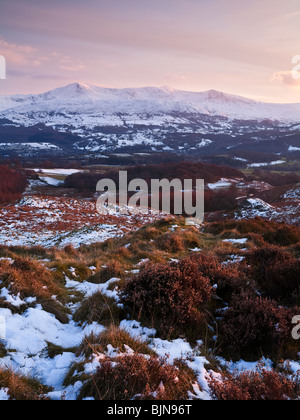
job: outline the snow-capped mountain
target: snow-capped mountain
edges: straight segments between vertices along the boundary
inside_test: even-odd
[[[54,144],[63,149],[71,147],[81,152],[102,153],[116,151],[127,151],[133,148],[141,152],[170,151],[178,152],[205,149],[207,153],[216,146],[216,135],[230,136],[234,140],[226,144],[227,148],[236,147],[238,137],[248,135],[248,140],[272,140],[280,135],[299,133],[300,113],[300,104],[274,104],[264,103],[212,90],[201,93],[176,90],[167,87],[157,88],[153,87],[120,89],[114,89],[76,83],[38,95],[26,95],[0,96],[0,148],[7,144],[39,142],[48,143],[50,135]],[[297,146],[292,142],[289,147]],[[21,137],[20,128],[24,129]]]
[[[11,117],[13,113],[15,118],[19,114],[30,119],[36,118],[41,123],[42,113],[55,111],[58,115],[60,111],[67,112],[76,110],[78,113],[87,114],[91,112],[96,116],[97,111],[100,114],[114,114],[118,113],[129,114],[135,113],[141,115],[149,112],[153,113],[184,112],[195,113],[213,116],[221,116],[232,119],[251,120],[262,120],[266,119],[299,123],[300,119],[300,104],[274,104],[258,102],[238,96],[227,94],[213,90],[198,93],[194,92],[176,90],[166,87],[158,88],[152,87],[129,89],[113,89],[76,83],[41,94],[29,95],[0,96],[0,111],[2,117]]]

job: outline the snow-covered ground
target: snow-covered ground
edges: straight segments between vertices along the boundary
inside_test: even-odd
[[[84,170],[74,169],[60,169],[47,169],[37,168],[32,170],[40,174],[55,175],[68,176],[77,173],[84,172]]]
[[[54,246],[63,247],[69,244],[79,247],[80,245],[106,241],[108,239],[121,236],[130,231],[136,229],[161,217],[159,214],[139,214],[137,218],[134,213],[129,211],[127,215],[110,214],[98,214],[96,206],[96,202],[82,199],[75,199],[71,198],[40,195],[34,195],[35,186],[43,187],[47,184],[40,181],[46,181],[48,185],[58,186],[59,182],[55,178],[42,176],[39,181],[32,181],[22,200],[18,203],[0,208],[0,244],[8,246],[29,246],[40,245],[48,248]],[[52,170],[52,174],[59,174],[74,173],[73,170],[62,170]]]
[[[267,162],[257,163],[253,163],[248,165],[249,168],[255,168],[262,167],[273,166],[280,165],[286,163],[284,160],[276,160],[278,161]]]
[[[47,143],[0,143],[0,149],[4,148],[5,149],[13,149],[21,147],[36,149],[43,150],[52,150],[59,149],[59,147],[54,145],[55,144]]]
[[[257,217],[268,218],[272,219],[281,216],[281,212],[278,209],[262,200],[257,198],[248,198],[243,204],[242,208],[235,212],[235,219],[246,219],[253,218]]]
[[[62,183],[62,181],[54,178],[52,177],[40,176],[39,179],[40,179],[49,185],[54,186],[60,186]]]
[[[104,331],[104,327],[95,323],[81,327],[73,321],[71,316],[68,324],[62,324],[56,319],[54,315],[44,311],[39,304],[26,310],[22,315],[14,314],[8,309],[0,308],[0,317],[5,320],[5,336],[1,338],[8,350],[8,355],[0,360],[0,368],[11,368],[15,371],[38,379],[44,384],[53,387],[55,391],[50,397],[61,399],[65,391],[67,399],[75,399],[77,395],[76,390],[81,388],[75,386],[65,390],[62,385],[66,375],[72,363],[76,361],[75,354],[67,350],[78,346],[79,346],[85,337],[93,333],[98,334]],[[95,285],[89,284],[79,287],[79,283],[68,280],[66,287],[72,290],[80,290],[83,296],[88,296],[96,291]],[[52,359],[48,357],[46,351],[49,343],[62,347],[66,351]],[[110,282],[97,287],[104,293]],[[11,296],[7,293],[7,301],[16,301],[15,297]],[[1,390],[2,395],[5,399],[5,391]],[[35,298],[29,299],[27,301],[34,302]],[[18,306],[22,306],[22,302],[18,302]]]
[[[227,179],[223,179],[222,177],[222,179],[215,183],[210,183],[207,185],[209,189],[214,190],[223,189],[227,189],[231,187],[232,185],[232,181]]]
[[[248,239],[249,238],[244,238],[240,239],[226,239],[222,242],[232,243],[230,244],[239,245],[243,245],[247,243]]]
[[[38,379],[44,384],[54,388],[48,395],[51,399],[58,400],[62,398],[73,400],[78,397],[83,383],[79,380],[73,385],[64,388],[63,383],[72,363],[85,361],[82,357],[76,357],[72,349],[80,345],[85,336],[89,336],[92,332],[96,335],[104,331],[105,327],[96,323],[90,325],[80,326],[73,321],[71,316],[68,324],[62,324],[52,315],[44,311],[40,305],[36,305],[25,311],[22,315],[14,314],[8,309],[0,309],[0,315],[5,321],[5,336],[3,341],[8,349],[8,354],[0,360],[0,368],[11,368],[15,371]],[[119,326],[134,338],[147,342],[148,346],[159,356],[166,359],[168,363],[173,364],[175,360],[181,358],[187,361],[188,366],[195,372],[198,381],[193,386],[193,393],[189,393],[191,399],[211,400],[211,396],[208,383],[209,374],[215,374],[209,367],[210,363],[202,353],[203,342],[199,341],[195,348],[183,338],[169,341],[158,338],[155,330],[144,327],[138,322],[134,320],[122,320]],[[112,297],[118,302],[118,290],[109,290],[111,284],[117,282],[117,278],[112,278],[106,283],[98,285],[87,282],[80,282],[66,278],[66,288],[71,291],[73,290],[81,293],[83,297],[88,297],[99,291],[108,297]],[[92,361],[88,361],[84,366],[84,373],[93,374],[101,364],[102,357],[107,356],[113,357],[122,356],[119,350],[109,345],[105,355],[95,354]],[[242,360],[235,363],[219,359],[220,365],[224,365],[232,371],[254,370],[258,367],[258,362],[249,363]],[[66,350],[52,359],[47,354],[48,342],[60,347]],[[291,366],[295,373],[300,371],[300,363],[292,361]],[[8,399],[7,390],[0,388],[0,400]],[[17,302],[16,297],[6,294],[7,301],[15,301],[17,306],[21,306],[23,302]],[[132,350],[126,345],[127,354],[132,354]],[[266,366],[272,367],[272,362],[267,360]],[[28,298],[27,302],[34,303],[34,298]],[[78,305],[74,305],[72,311],[73,314]]]
[[[4,342],[8,350],[8,355],[0,360],[0,368],[11,368],[17,372],[37,378],[44,384],[55,388],[48,396],[52,399],[61,399],[64,395],[67,400],[74,400],[78,396],[83,383],[79,381],[74,386],[64,387],[63,382],[70,368],[73,363],[82,361],[82,357],[77,357],[69,349],[79,346],[85,337],[93,333],[97,335],[106,329],[97,323],[81,327],[73,321],[71,316],[68,324],[63,325],[51,314],[44,311],[40,305],[36,306],[25,311],[22,315],[14,314],[8,309],[0,309],[0,315],[5,321],[5,337]],[[155,337],[157,331],[140,326],[140,322],[124,320],[120,322],[120,328],[126,330],[132,337],[145,341],[159,356],[164,357],[168,356],[168,363],[173,363],[175,359],[182,358],[189,360],[188,364],[190,368],[194,370],[198,379],[198,384],[194,384],[194,394],[190,396],[206,400],[210,399],[209,388],[207,382],[208,373],[207,368],[209,364],[205,357],[199,356],[199,349],[194,349],[187,341],[180,339],[172,341],[162,340]],[[109,297],[113,297],[118,301],[118,292],[108,290],[109,286],[119,280],[114,278],[103,284],[98,285],[86,282],[81,283],[67,278],[66,288],[82,293],[83,297],[88,297],[99,291]],[[52,359],[48,358],[47,351],[48,342],[67,350]],[[96,359],[93,364],[87,363],[84,370],[90,374],[96,371],[100,364]],[[108,353],[118,356],[119,350],[108,346]],[[7,393],[4,389],[0,389],[0,400],[7,399]],[[10,301],[16,301],[15,297],[8,293],[6,297]],[[28,299],[31,303],[35,299]],[[74,306],[72,312],[78,307]],[[20,306],[22,302],[15,304]],[[130,348],[126,349],[130,352]]]

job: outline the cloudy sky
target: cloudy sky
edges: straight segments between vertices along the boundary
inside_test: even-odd
[[[300,80],[293,77],[298,74],[292,61],[293,57],[298,56],[300,64],[300,0],[98,0],[0,0],[0,55],[5,57],[7,65],[7,80],[0,80],[0,94],[27,93],[42,92],[77,81],[111,87],[168,86],[179,89],[199,91],[215,89],[270,102],[300,102]]]

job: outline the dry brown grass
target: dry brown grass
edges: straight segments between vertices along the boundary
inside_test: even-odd
[[[111,279],[114,278],[119,278],[123,276],[124,274],[124,268],[123,268],[121,263],[117,260],[113,260],[106,265],[97,273],[89,277],[88,281],[96,284],[105,283]]]
[[[129,333],[122,329],[114,325],[112,325],[98,336],[93,334],[85,338],[77,350],[76,354],[78,357],[82,355],[89,357],[93,354],[104,354],[107,350],[107,346],[110,345],[114,348],[122,352],[126,353],[125,345],[129,347],[136,353],[141,354],[145,354],[154,356],[155,352],[151,350],[145,342],[141,340],[136,338],[132,338]]]
[[[221,376],[221,380],[217,380],[211,377],[210,384],[213,396],[216,400],[229,401],[227,400],[246,401],[273,401],[294,400],[298,400],[300,395],[300,383],[299,376],[295,377],[267,369],[260,363],[257,370],[253,372],[236,372],[232,374],[224,373]]]
[[[58,278],[49,270],[43,265],[37,261],[23,258],[17,258],[12,265],[4,261],[0,265],[0,275],[4,286],[8,288],[16,295],[20,293],[21,298],[36,297],[39,299],[50,299],[54,295],[63,300],[63,299],[66,294],[62,284],[59,284]]]
[[[74,314],[73,319],[77,322],[86,323],[90,324],[96,322],[104,326],[117,325],[119,324],[122,311],[116,304],[115,300],[102,294],[101,292],[98,292],[93,295],[83,300],[80,306]]]
[[[164,400],[175,401],[188,399],[188,392],[193,390],[192,384],[195,380],[195,375],[188,370],[169,365],[165,361],[153,356],[146,358],[141,355],[134,354],[101,361],[101,366],[89,381],[85,382],[80,393],[79,399],[87,397],[93,397],[97,400],[108,400],[112,401],[121,400]]]
[[[24,376],[9,369],[0,369],[0,388],[8,389],[8,394],[11,400],[16,400],[20,401],[29,400],[45,400],[49,399],[44,395],[52,390],[48,387],[45,387],[36,380],[35,379]]]

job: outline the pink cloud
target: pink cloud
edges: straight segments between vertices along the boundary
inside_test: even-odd
[[[282,72],[278,72],[274,73],[271,79],[272,83],[274,81],[279,81],[283,83],[285,85],[293,87],[300,87],[300,79],[296,79],[294,76],[293,71],[280,71]]]
[[[8,74],[14,77],[18,75],[25,77],[30,75],[32,79],[37,79],[43,77],[48,74],[47,78],[51,78],[55,79],[58,75],[61,79],[70,72],[79,72],[85,70],[87,67],[76,58],[71,57],[55,51],[43,51],[43,53],[37,48],[29,45],[25,45],[8,42],[4,38],[0,38],[0,55],[4,57],[7,63]]]
[[[1,38],[0,41],[0,49],[1,55],[3,55],[9,63],[20,66],[22,65],[26,65],[35,61],[36,61],[36,57],[37,49],[34,48],[28,45],[25,45],[10,43]]]

